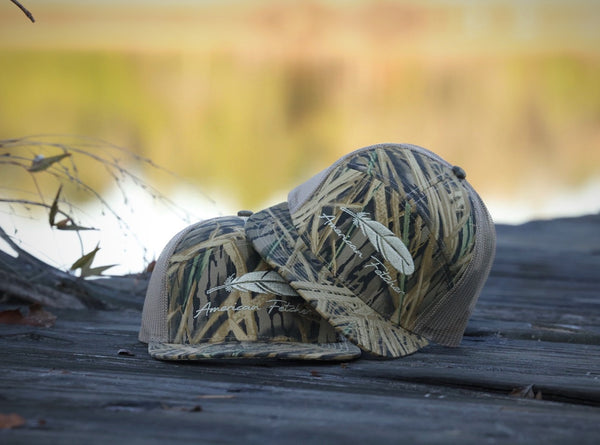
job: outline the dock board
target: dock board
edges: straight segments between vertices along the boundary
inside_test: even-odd
[[[142,304],[143,282],[119,305],[118,297],[111,301],[111,309],[48,309],[58,318],[51,328],[0,324],[0,414],[15,414],[21,425],[0,430],[0,443],[173,444],[205,443],[226,444],[294,444],[505,443],[509,444],[552,443],[600,444],[600,214],[583,217],[532,222],[521,226],[498,226],[498,249],[493,269],[459,348],[449,348],[433,345],[411,356],[391,361],[358,360],[342,364],[297,362],[165,363],[151,359],[137,338]]]

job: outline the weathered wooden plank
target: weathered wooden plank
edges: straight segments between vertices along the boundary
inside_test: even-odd
[[[23,427],[0,431],[1,443],[103,443],[120,441],[125,436],[130,443],[360,443],[572,443],[597,443],[600,433],[600,281],[597,271],[600,264],[599,218],[595,216],[499,228],[498,257],[460,348],[433,346],[411,356],[394,361],[359,360],[345,364],[287,363],[165,363],[152,360],[137,340],[141,303],[139,295],[124,302],[121,310],[52,310],[59,317],[52,328],[0,325],[0,413],[18,413],[27,421]],[[134,355],[118,355],[122,348]],[[555,238],[554,249],[547,248]]]
[[[493,437],[524,443],[518,438],[567,438],[573,420],[590,434],[595,434],[600,411],[584,405],[600,403],[600,371],[597,367],[598,346],[504,339],[500,337],[468,337],[459,349],[449,349],[435,346],[400,361],[360,361],[347,364],[272,363],[259,365],[162,363],[150,359],[143,346],[136,341],[138,317],[134,310],[121,313],[89,312],[90,318],[81,320],[77,313],[62,313],[56,328],[41,331],[16,326],[2,334],[3,366],[6,370],[0,407],[18,411],[29,420],[27,428],[10,432],[11,437],[34,439],[41,430],[53,438],[81,439],[81,428],[100,442],[124,434],[130,426],[122,421],[122,414],[151,431],[158,424],[164,425],[157,437],[164,437],[169,428],[179,431],[175,442],[182,441],[196,430],[212,431],[214,441],[230,443],[253,434],[267,441],[266,425],[281,429],[287,435],[303,424],[325,442],[370,438],[368,430],[388,425],[389,432],[377,431],[373,437],[385,442],[394,442],[405,427],[415,442],[430,442],[439,439]],[[508,395],[513,389],[529,385],[542,394],[543,400],[523,400]],[[338,415],[339,419],[317,434],[313,429],[320,420]],[[440,430],[431,430],[431,418],[417,415],[425,412],[438,421]],[[128,348],[135,356],[118,356],[117,350]],[[548,431],[529,425],[533,418],[541,422]],[[232,437],[224,435],[228,422],[232,421]],[[477,423],[477,427],[464,425],[464,416]],[[102,424],[115,430],[112,435],[102,430]],[[179,419],[189,430],[180,433]],[[306,433],[297,432],[297,439],[307,439]],[[564,400],[570,403],[555,403],[547,400]],[[142,434],[144,441],[153,439]]]

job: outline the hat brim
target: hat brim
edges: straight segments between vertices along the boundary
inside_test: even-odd
[[[364,351],[383,358],[395,358],[412,354],[428,344],[426,339],[403,328],[387,320],[336,279],[317,257],[310,250],[296,231],[286,202],[253,214],[248,220],[245,227],[247,237],[264,260],[289,282],[291,286],[325,318],[332,326]]]
[[[343,361],[355,359],[361,355],[361,350],[352,343],[345,341],[334,343],[269,342],[232,342],[188,344],[153,342],[148,343],[148,352],[153,358],[161,360],[191,360],[189,361],[216,359],[257,359],[306,360],[335,361]]]

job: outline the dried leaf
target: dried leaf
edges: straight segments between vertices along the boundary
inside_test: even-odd
[[[5,310],[0,312],[0,323],[7,324],[23,324],[23,315],[20,310],[16,309],[12,310]]]
[[[96,254],[100,249],[98,244],[94,249],[80,258],[74,262],[70,269],[73,270],[80,269],[78,268],[90,267],[95,257]]]
[[[69,218],[65,218],[55,223],[54,226],[55,226],[60,230],[67,230],[67,227],[71,221],[71,219]]]
[[[51,206],[49,216],[49,222],[51,227],[55,225],[55,221],[56,215],[58,211],[58,202],[60,194],[62,190],[62,185],[61,185],[58,190],[54,200]]]
[[[528,386],[514,388],[508,395],[515,397],[533,399],[542,400],[542,391],[536,391],[533,384],[527,385]]]
[[[74,223],[70,217],[65,218],[57,222],[55,221],[57,213],[59,212],[58,205],[59,198],[62,190],[62,184],[58,190],[50,209],[49,216],[49,223],[51,227],[55,227],[60,230],[73,230],[77,231],[84,230],[97,230],[94,228],[81,226]]]
[[[10,429],[15,428],[21,426],[25,424],[25,419],[21,416],[17,414],[13,413],[9,414],[4,414],[0,413],[0,429]]]
[[[126,349],[119,349],[117,353],[118,355],[123,356],[136,356],[130,350]]]
[[[67,218],[60,221],[55,224],[56,228],[60,230],[72,230],[76,231],[89,230],[97,230],[96,228],[90,227],[81,226],[74,224],[70,218]]]
[[[29,172],[37,172],[45,170],[55,163],[60,161],[66,157],[71,156],[71,153],[64,153],[60,155],[52,156],[47,158],[40,154],[36,156],[33,160],[31,165],[28,169]]]
[[[148,265],[145,270],[146,273],[152,273],[156,265],[156,261],[154,260],[148,264]]]
[[[36,326],[45,327],[52,327],[55,322],[57,317],[53,314],[43,309],[43,307],[39,304],[36,303],[29,306],[29,313],[27,317],[28,322]]]
[[[19,309],[0,311],[0,323],[9,324],[15,324],[50,328],[53,326],[57,317],[51,313],[43,309],[41,305],[34,303],[25,310],[26,315]]]

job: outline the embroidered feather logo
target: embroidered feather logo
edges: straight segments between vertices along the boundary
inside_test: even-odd
[[[298,295],[284,279],[274,270],[266,271],[250,272],[236,278],[234,274],[228,276],[223,285],[217,286],[207,290],[205,294],[209,294],[218,290],[224,289],[228,292],[235,290],[258,293],[286,296],[296,296]]]
[[[397,270],[404,275],[411,275],[414,271],[414,264],[412,256],[402,241],[390,230],[382,224],[369,218],[367,212],[361,212],[355,213],[344,207],[340,209],[351,216],[355,226],[359,227],[361,231],[375,248],[383,257],[387,261]]]

